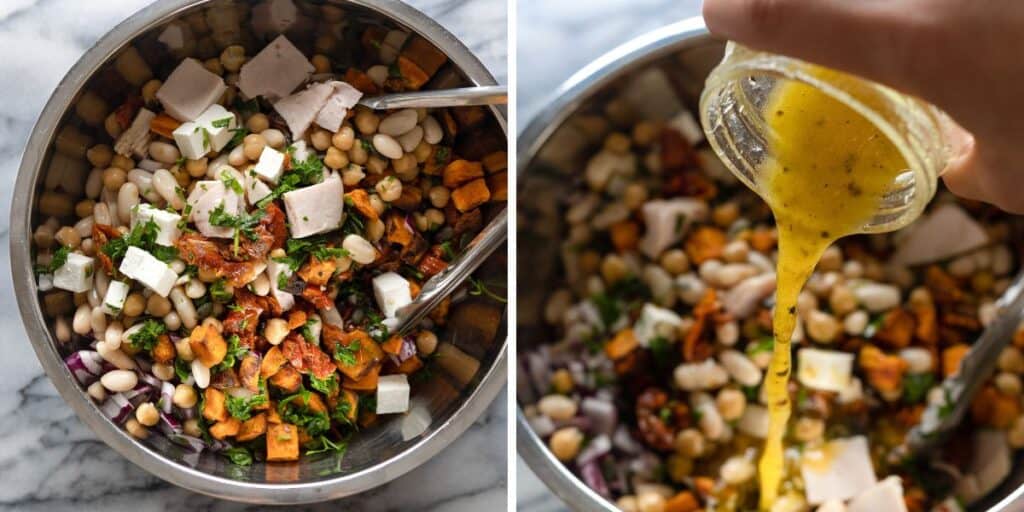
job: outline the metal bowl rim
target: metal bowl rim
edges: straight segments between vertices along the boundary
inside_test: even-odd
[[[12,197],[10,243],[12,280],[22,320],[38,360],[63,399],[100,439],[130,461],[154,475],[174,484],[209,496],[243,502],[286,505],[323,501],[353,495],[386,483],[426,462],[462,434],[483,412],[504,386],[507,366],[507,335],[492,364],[480,378],[478,385],[444,423],[396,456],[357,472],[319,481],[279,484],[242,482],[202,472],[171,461],[131,437],[105,418],[67,369],[51,337],[41,309],[31,265],[31,209],[34,205],[34,190],[60,120],[71,107],[71,102],[96,71],[121,49],[149,30],[177,17],[181,12],[215,0],[162,0],[140,10],[110,30],[82,55],[62,79],[42,110],[24,151]],[[495,78],[465,45],[435,21],[416,9],[397,0],[343,0],[347,3],[368,9],[411,29],[445,52],[459,70],[477,85],[497,85]],[[507,132],[505,108],[491,108],[502,130]]]

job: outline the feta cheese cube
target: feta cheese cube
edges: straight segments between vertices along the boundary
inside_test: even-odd
[[[908,512],[903,496],[902,482],[899,476],[894,475],[888,477],[867,489],[853,499],[846,508],[847,512]]]
[[[332,174],[319,184],[302,188],[283,194],[283,198],[292,236],[296,238],[302,238],[336,229],[341,222],[344,203],[343,199],[344,189],[341,179],[337,174]]]
[[[108,289],[103,301],[103,311],[107,314],[113,316],[119,315],[126,301],[130,288],[129,284],[119,281],[111,281],[108,285]]]
[[[376,414],[384,414],[403,413],[408,410],[410,389],[406,374],[398,374],[379,377],[376,395]]]
[[[268,185],[258,178],[254,170],[250,169],[246,174],[244,185],[247,200],[250,205],[254,205],[259,201],[271,193],[272,191]]]
[[[819,390],[840,392],[850,387],[854,354],[842,352],[809,348],[803,348],[798,351],[798,378],[802,385]]]
[[[412,302],[410,286],[407,280],[395,272],[387,272],[373,278],[372,283],[375,297],[379,307],[386,317],[391,318],[395,317],[398,310]]]
[[[55,271],[53,275],[53,286],[57,288],[77,293],[85,292],[92,288],[93,281],[92,280],[94,269],[94,259],[77,253],[69,253],[64,264]]]
[[[173,246],[180,236],[181,232],[179,226],[181,216],[175,213],[165,210],[156,208],[146,203],[141,203],[132,210],[131,215],[131,226],[133,228],[139,224],[144,224],[150,221],[155,222],[157,229],[157,235],[155,242],[160,245],[167,246]]]
[[[119,269],[123,274],[141,283],[162,297],[166,297],[177,280],[178,276],[169,266],[146,251],[134,246],[129,246],[126,252]]]
[[[256,165],[252,170],[258,177],[275,185],[283,173],[284,167],[285,154],[272,148],[269,146],[265,146]]]
[[[344,82],[336,81],[330,83],[334,86],[334,91],[317,114],[315,121],[318,125],[332,132],[337,132],[340,128],[347,114],[348,110],[354,107],[362,97],[362,93],[349,84]]]
[[[114,150],[118,155],[129,156],[133,154],[140,157],[145,157],[148,153],[148,144],[150,140],[150,125],[156,114],[146,108],[141,108],[137,114],[129,128],[122,133],[115,142]]]
[[[314,83],[304,90],[288,96],[274,103],[274,108],[282,117],[288,125],[294,139],[301,138],[326,103],[328,99],[334,92],[334,87],[327,83]]]
[[[639,243],[639,250],[651,258],[656,258],[666,249],[683,238],[692,223],[703,221],[707,215],[707,204],[701,200],[690,198],[678,198],[676,199],[661,199],[649,201],[643,205],[642,210],[646,230],[644,236]]]
[[[316,70],[303,53],[294,46],[285,36],[281,35],[275,39],[256,55],[241,67],[238,83],[239,90],[248,98],[262,96],[274,100],[287,96],[310,77],[309,76]]]
[[[200,127],[197,123],[189,121],[182,124],[171,133],[181,154],[185,158],[194,160],[202,158],[209,150],[209,145]]]
[[[312,153],[306,144],[305,140],[300,140],[295,142],[291,145],[292,151],[292,156],[293,162],[301,162],[307,160]]]
[[[172,132],[175,141],[184,157],[190,159],[199,159],[211,151],[221,151],[234,136],[231,130],[235,128],[237,123],[234,115],[218,104],[213,104],[194,121],[186,122]]]
[[[207,70],[197,59],[187,58],[182,61],[169,76],[157,92],[156,96],[167,113],[178,120],[184,122],[196,120],[204,111],[219,100],[227,88],[222,78]]]
[[[872,465],[867,439],[861,436],[832,440],[820,448],[805,451],[801,459],[801,473],[804,479],[807,501],[812,505],[817,505],[832,499],[845,500],[854,497],[875,485],[877,480]]]
[[[641,346],[647,347],[654,338],[662,337],[672,343],[675,339],[675,334],[677,327],[683,323],[681,317],[671,310],[659,307],[650,303],[645,303],[641,310],[640,315],[633,328],[635,337]]]
[[[53,289],[53,275],[46,273],[44,274],[39,274],[37,283],[38,291],[43,292],[49,291]]]
[[[280,290],[279,281],[282,280],[281,275],[289,276],[293,273],[286,264],[275,261],[271,258],[267,264],[267,272],[271,285],[271,291],[281,308],[285,311],[290,310],[295,304],[294,296],[290,293]],[[288,279],[285,276],[284,280]]]

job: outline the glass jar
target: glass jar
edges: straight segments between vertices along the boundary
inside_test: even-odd
[[[898,175],[889,191],[879,201],[879,207],[874,217],[861,228],[863,233],[875,233],[895,230],[905,226],[917,218],[936,192],[937,182],[949,159],[949,145],[945,137],[949,117],[934,106],[874,82],[795,59],[753,50],[729,41],[723,60],[709,75],[700,102],[701,121],[711,146],[728,168],[751,189],[763,196],[761,164],[771,155],[767,141],[771,139],[765,111],[773,90],[791,81],[798,81],[816,88],[862,115],[892,141],[910,168]]]

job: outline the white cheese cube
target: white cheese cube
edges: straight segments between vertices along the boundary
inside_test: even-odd
[[[37,282],[38,291],[43,292],[49,291],[53,289],[53,275],[46,273],[44,274],[39,274],[38,277],[38,284]]]
[[[650,258],[656,258],[666,249],[683,238],[692,223],[703,221],[707,215],[707,204],[702,200],[690,198],[680,198],[676,199],[659,199],[646,202],[642,208],[645,226],[644,236],[639,243],[639,250]]]
[[[146,251],[134,246],[129,246],[126,252],[119,269],[123,274],[141,283],[162,297],[166,297],[177,280],[178,276],[169,266]]]
[[[172,132],[173,137],[178,148],[183,157],[194,160],[200,159],[209,152],[210,148],[206,138],[199,124],[192,122],[185,122]]]
[[[285,36],[281,35],[275,39],[256,55],[242,66],[237,84],[241,92],[249,99],[260,95],[272,100],[287,96],[310,77],[309,76],[316,70],[303,53],[294,46]]]
[[[398,374],[379,377],[376,395],[376,414],[384,414],[403,413],[408,410],[410,389],[406,374]]]
[[[294,296],[290,293],[286,292],[280,290],[279,283],[282,279],[285,281],[291,276],[292,272],[286,264],[275,261],[271,258],[267,264],[267,272],[271,285],[271,291],[281,308],[285,311],[290,310],[295,304]]]
[[[829,500],[845,500],[858,495],[874,485],[877,481],[872,464],[867,439],[861,436],[830,441],[820,448],[805,451],[801,458],[801,473],[804,479],[807,502],[813,506]]]
[[[157,230],[157,235],[155,242],[160,245],[167,246],[173,246],[180,236],[181,232],[179,226],[181,220],[181,216],[175,213],[165,210],[156,208],[147,203],[141,203],[132,210],[131,215],[131,224],[132,228],[141,223],[143,224],[152,221],[156,224]]]
[[[379,307],[386,317],[391,318],[395,317],[398,310],[412,302],[410,286],[407,280],[395,272],[387,272],[373,278],[372,283],[375,297]]]
[[[683,323],[681,317],[671,310],[659,307],[650,303],[645,303],[633,328],[634,334],[640,346],[648,347],[651,341],[656,338],[661,337],[672,343],[675,339],[676,328]]]
[[[108,289],[103,301],[103,311],[107,314],[113,316],[119,315],[126,301],[130,288],[129,284],[119,281],[111,281],[108,285]]]
[[[283,198],[292,236],[296,238],[301,238],[337,229],[341,222],[344,202],[344,188],[340,177],[336,174],[332,174],[319,184],[306,187],[283,194]]]
[[[291,145],[292,151],[292,162],[303,162],[308,159],[312,153],[304,140],[299,140]]]
[[[148,144],[150,140],[150,125],[156,114],[146,108],[141,108],[137,114],[129,128],[122,133],[115,142],[114,149],[117,154],[125,156],[129,156],[133,154],[140,157],[145,157],[148,152]]]
[[[213,104],[197,118],[196,122],[203,128],[207,130],[210,146],[213,151],[219,151],[225,147],[231,140],[233,136],[232,129],[236,128],[237,123],[234,115],[219,104]]]
[[[798,380],[805,386],[818,390],[840,392],[851,386],[851,378],[854,358],[854,354],[842,352],[809,348],[803,348],[798,351]]]
[[[259,201],[271,193],[272,191],[268,185],[258,178],[254,170],[250,169],[246,174],[244,185],[247,200],[250,205],[254,205]]]
[[[252,170],[258,177],[275,185],[283,173],[284,167],[285,154],[272,148],[269,146],[265,146],[256,165]]]
[[[900,477],[893,475],[881,481],[867,489],[852,500],[847,507],[847,512],[907,512],[906,504],[903,498],[903,489]]]
[[[317,114],[315,121],[318,125],[332,132],[337,132],[345,118],[349,109],[353,108],[362,97],[362,93],[347,83],[338,81],[331,82],[334,88],[334,91]]]
[[[55,271],[53,275],[53,286],[57,288],[77,293],[85,292],[92,288],[93,281],[92,280],[94,269],[94,259],[77,253],[69,253],[64,264]]]
[[[182,61],[170,75],[157,92],[156,96],[167,113],[178,120],[183,122],[196,120],[204,111],[219,100],[227,88],[222,78],[207,70],[197,59],[187,58]]]
[[[274,103],[274,109],[280,114],[287,124],[293,139],[301,138],[326,103],[328,99],[334,92],[334,87],[327,83],[314,83],[304,90],[288,96]]]

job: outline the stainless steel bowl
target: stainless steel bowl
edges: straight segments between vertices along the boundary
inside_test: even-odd
[[[492,302],[467,300],[452,307],[449,324],[440,337],[456,357],[439,358],[435,377],[414,387],[410,413],[358,433],[344,456],[328,455],[292,463],[256,463],[248,467],[236,467],[217,455],[192,456],[158,435],[140,442],[106,419],[65,367],[62,356],[68,347],[60,347],[43,312],[32,271],[31,235],[40,218],[36,212],[41,194],[62,188],[73,202],[81,198],[84,173],[51,164],[58,132],[65,126],[77,125],[88,135],[90,129],[76,118],[73,105],[84,90],[93,90],[118,105],[130,88],[117,80],[114,62],[130,45],[136,47],[157,76],[166,76],[183,54],[197,54],[205,58],[218,55],[222,47],[240,40],[257,52],[274,34],[252,35],[249,13],[256,0],[162,0],[128,18],[96,43],[65,76],[45,107],[27,145],[16,184],[11,213],[11,246],[13,281],[20,312],[38,359],[66,402],[102,440],[137,465],[169,482],[212,496],[254,503],[292,504],[327,500],[355,494],[390,481],[425,462],[458,437],[489,405],[504,385],[506,372],[506,338],[505,309]],[[434,78],[430,87],[496,84],[494,78],[458,39],[421,13],[397,0],[292,0],[315,28],[321,4],[339,6],[349,27],[373,24],[408,30],[425,38],[449,56],[449,62]],[[237,16],[226,38],[182,39],[176,55],[158,39],[167,26],[194,17]],[[477,273],[489,281],[506,282],[506,252],[499,249]],[[505,110],[496,108],[491,110],[498,136],[505,137]],[[295,42],[308,52],[313,40]]]
[[[521,272],[517,286],[517,353],[521,356],[536,346],[551,341],[548,327],[542,322],[544,302],[554,283],[564,281],[559,249],[565,231],[562,212],[558,210],[559,199],[569,195],[574,179],[609,129],[616,125],[627,126],[635,119],[669,119],[683,107],[697,113],[697,103],[707,75],[722,57],[725,42],[711,37],[700,17],[685,20],[648,33],[612,50],[575,74],[560,87],[518,138],[518,230],[517,266],[530,272]],[[551,454],[545,443],[533,432],[520,409],[517,415],[517,451],[543,482],[572,509],[583,511],[617,511],[615,506],[591,490]],[[1024,510],[1024,461],[1019,455],[1011,476],[986,499],[970,509],[996,512]],[[520,371],[518,396],[521,404],[531,401],[528,377]]]

